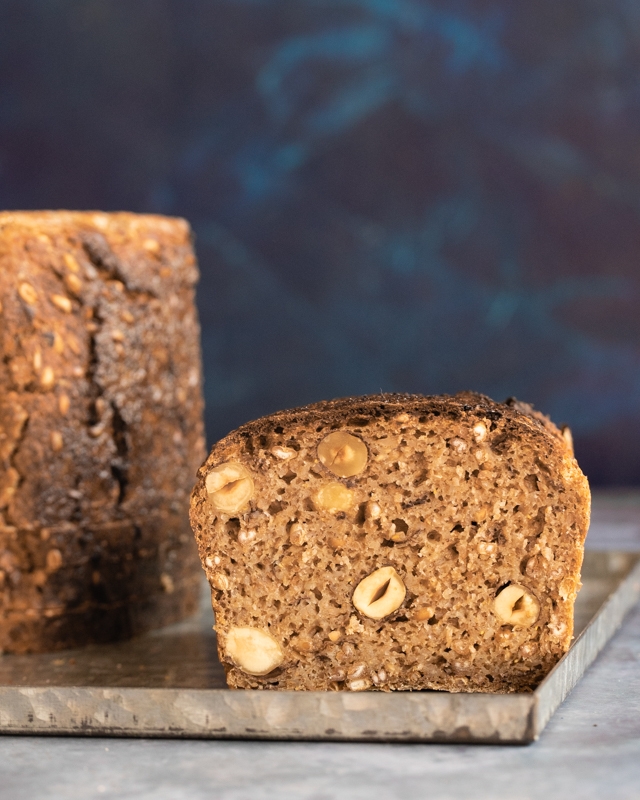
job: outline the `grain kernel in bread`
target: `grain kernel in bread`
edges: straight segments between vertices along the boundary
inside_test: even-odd
[[[512,399],[503,404],[466,392],[454,397],[376,396],[338,400],[283,412],[246,424],[213,447],[192,495],[191,520],[212,591],[220,658],[233,688],[335,690],[349,691],[419,689],[496,692],[532,690],[568,648],[572,636],[573,610],[589,514],[589,490],[565,435],[533,408]],[[229,649],[229,633],[238,629],[268,632],[280,656],[271,671],[251,668]],[[210,497],[229,485],[243,497],[232,512],[218,508]],[[251,491],[235,487],[248,479]]]

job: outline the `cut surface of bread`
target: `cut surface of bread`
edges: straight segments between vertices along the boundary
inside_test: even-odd
[[[242,426],[215,445],[201,469],[191,502],[191,520],[211,589],[220,657],[230,688],[302,690],[386,690],[427,689],[455,691],[510,692],[532,690],[569,648],[590,506],[589,486],[574,458],[568,430],[561,432],[543,415],[513,398],[501,405],[481,395],[465,393],[454,396],[379,395],[329,401],[271,415]]]
[[[187,222],[153,215],[59,212],[0,212],[0,588],[0,652],[44,651],[121,638],[178,620],[198,607],[200,570],[188,519],[189,496],[196,471],[204,458],[199,331],[193,289],[198,276]]]

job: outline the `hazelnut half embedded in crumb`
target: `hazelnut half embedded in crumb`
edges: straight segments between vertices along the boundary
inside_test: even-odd
[[[505,624],[509,624],[519,627],[530,627],[538,618],[540,610],[540,604],[534,596],[521,586],[510,584],[497,595],[494,601],[494,611],[497,617]]]
[[[368,452],[366,444],[359,437],[344,431],[336,431],[326,436],[319,444],[317,450],[319,460],[326,468],[339,477],[351,477],[361,472],[366,466],[368,459]]]
[[[236,462],[227,462],[217,466],[207,475],[205,483],[210,501],[215,509],[223,513],[232,514],[239,512],[245,507],[253,496],[254,484],[250,473],[244,466]]]
[[[233,627],[229,631],[226,638],[226,654],[237,667],[248,674],[259,676],[268,674],[281,664],[284,659],[284,654],[280,645],[271,634],[266,631],[251,627]]]
[[[332,512],[347,512],[354,506],[354,492],[338,482],[332,482],[321,487],[316,494],[314,498],[314,504],[318,508]]]
[[[374,571],[360,582],[354,591],[353,600],[354,605],[360,613],[372,619],[382,619],[397,610],[403,603],[406,593],[406,589],[402,580],[394,568],[387,566]]]

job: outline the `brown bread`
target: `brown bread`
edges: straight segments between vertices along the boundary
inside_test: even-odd
[[[589,487],[573,456],[570,437],[529,406],[512,400],[502,405],[478,394],[465,393],[450,397],[382,395],[325,402],[271,415],[243,426],[215,445],[201,469],[192,497],[191,518],[211,590],[220,655],[230,687],[297,690],[434,689],[454,691],[510,692],[532,690],[569,647],[590,505]]]
[[[0,339],[3,357],[0,369],[0,650],[12,652],[48,650],[119,638],[174,621],[194,610],[197,600],[197,557],[188,524],[188,499],[196,470],[204,455],[198,321],[194,304],[194,288],[198,275],[187,224],[183,220],[125,214],[61,212],[0,213]]]

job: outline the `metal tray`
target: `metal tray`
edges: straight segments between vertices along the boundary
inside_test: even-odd
[[[10,734],[62,734],[106,736],[312,740],[529,743],[538,737],[552,715],[623,620],[624,615],[640,597],[640,555],[617,552],[587,552],[583,569],[583,584],[576,606],[576,638],[569,651],[533,694],[472,694],[423,691],[390,693],[231,691],[225,687],[223,670],[217,658],[208,593],[204,594],[201,612],[189,620],[122,644],[97,646],[45,655],[0,655],[0,732]]]

